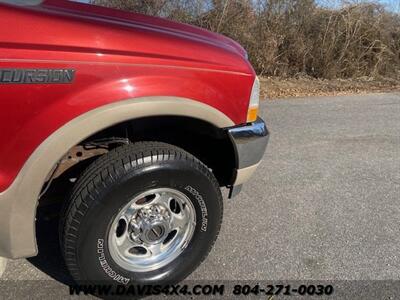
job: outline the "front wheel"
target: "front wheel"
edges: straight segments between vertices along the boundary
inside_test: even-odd
[[[206,258],[216,239],[220,228],[223,213],[221,192],[214,176],[208,168],[193,156],[181,149],[168,144],[152,142],[141,142],[120,147],[99,158],[84,172],[74,187],[71,199],[66,207],[61,223],[61,245],[67,266],[76,282],[112,282],[116,284],[151,284],[163,282],[177,282],[188,276]]]

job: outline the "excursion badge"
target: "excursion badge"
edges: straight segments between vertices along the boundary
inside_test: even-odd
[[[0,84],[65,84],[72,83],[74,79],[75,75],[75,70],[71,69],[4,69],[0,68]]]

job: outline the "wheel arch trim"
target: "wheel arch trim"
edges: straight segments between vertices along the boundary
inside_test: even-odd
[[[186,98],[163,96],[154,96],[129,99],[102,106],[81,115],[62,126],[53,133],[37,147],[26,162],[9,188],[0,193],[0,256],[11,258],[18,258],[34,256],[38,253],[36,239],[35,220],[39,194],[47,176],[51,171],[53,167],[63,156],[68,150],[86,138],[99,131],[122,122],[144,117],[155,116],[184,116],[196,118],[212,124],[217,127],[222,128],[234,126],[234,122],[219,110],[200,102]]]

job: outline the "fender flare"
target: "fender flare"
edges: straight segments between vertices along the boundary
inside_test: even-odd
[[[122,122],[148,116],[187,116],[202,120],[221,128],[234,126],[234,122],[220,111],[206,104],[186,98],[162,96],[154,96],[129,99],[102,106],[78,116],[55,131],[37,147],[26,162],[9,188],[0,194],[0,256],[11,258],[18,258],[35,256],[38,252],[36,238],[35,221],[39,195],[46,178],[54,166],[65,154],[71,148],[89,136],[106,128]]]

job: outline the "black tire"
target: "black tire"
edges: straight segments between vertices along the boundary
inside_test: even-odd
[[[156,142],[140,142],[116,148],[93,162],[81,176],[74,187],[69,203],[64,208],[64,212],[60,224],[61,249],[67,266],[72,276],[76,282],[104,282],[116,284],[154,284],[162,282],[179,282],[193,272],[208,255],[218,235],[222,221],[223,209],[223,201],[218,183],[211,171],[201,162],[192,155],[177,147],[168,144]],[[165,187],[175,189],[185,194],[191,201],[195,209],[196,223],[192,239],[186,249],[174,260],[165,266],[155,271],[134,273],[122,268],[112,259],[108,247],[108,228],[119,210],[133,197],[149,189],[157,187]]]

